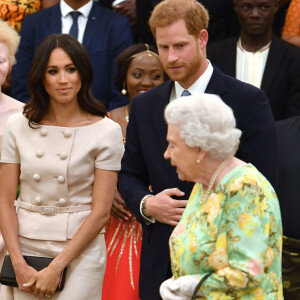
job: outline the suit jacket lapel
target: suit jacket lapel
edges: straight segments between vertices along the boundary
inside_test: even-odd
[[[48,17],[49,17],[48,23],[49,21],[49,34],[61,34],[62,32],[62,26],[61,15],[60,4],[56,4],[58,5],[54,5],[51,9],[49,9]]]
[[[164,117],[164,110],[168,103],[169,103],[170,97],[171,92],[174,84],[174,82],[170,80],[169,80],[157,88],[156,95],[155,94],[156,102],[156,112],[158,112],[153,115],[153,126],[155,127],[156,133],[159,137],[159,140],[162,141],[163,145],[167,145],[166,138],[167,130],[167,126]]]
[[[284,51],[282,51],[280,46],[278,43],[278,38],[274,36],[273,35],[272,40],[272,41],[267,59],[262,81],[261,88],[262,89],[263,89],[267,94],[272,84],[274,76],[279,72],[280,72],[279,67],[282,59],[284,55]]]
[[[87,48],[88,50],[89,45],[93,38],[93,37],[97,36],[95,32],[96,27],[95,25],[98,18],[99,20],[99,13],[98,13],[96,5],[99,6],[98,9],[102,9],[101,8],[98,3],[94,3],[90,12],[85,30],[83,39],[83,43],[82,43],[86,50]],[[102,33],[100,32],[99,32],[98,35]]]
[[[211,78],[205,91],[205,93],[212,94],[216,94],[220,96],[221,96],[226,93],[228,89],[227,88],[224,79],[225,74],[223,74],[214,64],[213,66],[214,70]]]

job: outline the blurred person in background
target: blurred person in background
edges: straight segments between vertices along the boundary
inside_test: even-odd
[[[102,300],[117,300],[121,299],[128,300],[132,300],[139,299],[139,284],[140,256],[142,241],[142,226],[128,209],[124,201],[117,190],[116,190],[109,222],[107,226],[105,235],[107,248],[107,259],[106,272],[104,278]],[[153,46],[146,44],[136,44],[121,52],[117,59],[117,70],[115,82],[117,89],[123,94],[129,96],[130,102],[128,106],[128,113],[130,108],[130,104],[133,98],[163,83],[165,79],[165,75],[156,50]]]

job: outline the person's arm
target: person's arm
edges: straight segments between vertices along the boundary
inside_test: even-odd
[[[95,177],[93,186],[92,205],[92,211],[81,226],[75,235],[61,253],[53,260],[49,266],[36,274],[29,281],[27,286],[29,287],[35,284],[34,295],[41,298],[45,295],[49,294],[53,295],[55,291],[60,278],[60,275],[64,268],[67,266],[84,251],[84,250],[95,238],[104,227],[108,221],[113,197],[117,180],[117,172],[105,170],[95,169]]]
[[[20,247],[18,237],[18,223],[14,203],[17,192],[18,183],[20,171],[20,164],[10,164],[4,163],[1,169],[0,192],[0,223],[1,231],[13,265],[16,274],[16,278],[20,289],[25,292],[31,293],[31,291],[28,287],[24,287],[23,285],[38,272],[31,267],[28,266],[23,257]]]
[[[146,195],[150,195],[153,193],[149,191],[150,181],[147,166],[144,157],[142,146],[139,140],[138,125],[136,121],[136,102],[140,100],[135,98],[132,102],[126,136],[125,152],[122,161],[121,171],[119,172],[118,189],[126,203],[127,206],[136,217],[139,222],[145,224],[150,224],[143,216],[140,209],[142,200]],[[175,226],[177,224],[182,214],[188,200],[174,200],[171,196],[182,196],[185,194],[175,187],[172,189],[167,189],[152,197],[147,198],[146,207],[146,216],[155,218],[157,221],[168,224]],[[157,145],[152,145],[152,147],[157,147]]]
[[[7,121],[2,141],[1,158],[2,168],[1,168],[0,191],[0,225],[2,234],[7,248],[11,258],[16,275],[16,277],[20,290],[30,293],[30,289],[23,287],[23,283],[27,282],[36,272],[33,268],[29,267],[23,258],[18,239],[18,222],[16,214],[16,209],[14,206],[14,202],[16,198],[20,172],[20,157],[17,145],[17,135],[23,123],[19,121],[24,119],[18,114],[13,114]]]
[[[119,13],[128,18],[132,27],[133,26],[136,24],[136,0],[125,0],[127,1],[122,1],[122,2],[118,4],[113,6],[114,10]]]
[[[114,109],[110,111],[110,115],[111,119],[118,123],[121,127],[123,136],[124,138],[126,134],[127,123],[128,123],[126,119],[127,113],[127,106],[123,106]]]

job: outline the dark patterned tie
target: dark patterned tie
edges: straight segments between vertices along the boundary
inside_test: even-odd
[[[186,96],[190,96],[192,94],[187,90],[183,90],[182,94],[181,95],[182,97]]]
[[[73,19],[73,23],[70,29],[69,34],[75,38],[76,39],[78,39],[78,18],[80,14],[81,16],[81,13],[77,11],[74,11],[70,12],[70,13]]]

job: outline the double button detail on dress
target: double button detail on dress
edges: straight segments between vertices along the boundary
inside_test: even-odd
[[[32,178],[34,182],[35,190],[31,204],[39,206],[52,206],[63,207],[69,205],[68,185],[67,174],[69,159],[71,154],[73,142],[75,134],[75,128],[52,127],[42,126],[38,128],[38,135],[36,135],[36,141],[32,145],[36,146],[35,151],[36,163],[32,164]],[[45,174],[42,172],[45,168],[49,173]],[[51,144],[47,140],[55,141],[55,143]]]

